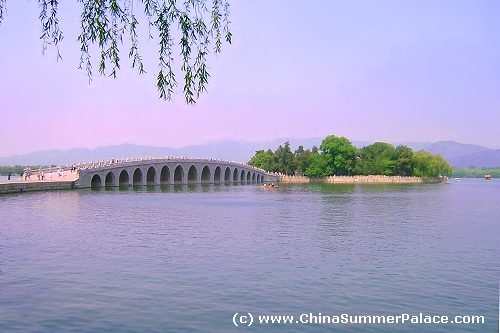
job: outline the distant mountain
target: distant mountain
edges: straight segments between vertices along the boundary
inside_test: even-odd
[[[482,152],[492,151],[492,149],[485,147],[477,145],[471,144],[465,144],[459,143],[452,141],[439,141],[441,142],[432,143],[421,148],[433,154],[438,154],[450,161],[461,156]],[[477,161],[480,163],[480,160]]]
[[[496,149],[494,150],[490,149],[490,150],[473,153],[455,157],[448,159],[448,162],[454,167],[458,167],[467,168],[473,166],[480,168],[485,167],[500,167],[500,149]]]
[[[297,149],[300,143],[306,148],[311,148],[315,145],[319,146],[323,138],[299,139],[285,139],[287,138],[265,142],[252,142],[232,140],[226,140],[218,141],[197,145],[192,145],[179,148],[146,146],[142,146],[128,143],[112,146],[105,146],[92,149],[82,148],[78,148],[66,150],[60,150],[56,149],[52,150],[40,151],[22,155],[14,155],[10,157],[0,157],[0,165],[32,165],[69,164],[83,162],[88,162],[102,160],[108,160],[112,158],[125,158],[140,157],[183,156],[203,158],[217,158],[241,162],[248,162],[257,150],[277,149],[279,145],[289,141],[292,149]]]
[[[179,148],[143,146],[127,143],[119,145],[99,147],[94,149],[80,148],[65,150],[50,150],[35,152],[23,155],[16,155],[9,157],[0,157],[0,165],[33,165],[68,164],[120,158],[144,157],[183,156],[205,158],[217,158],[240,162],[248,162],[257,150],[275,150],[281,145],[288,141],[293,152],[300,145],[309,150],[315,145],[319,147],[323,138],[295,139],[284,138],[275,140],[262,142],[253,142],[233,140],[221,140],[198,145],[192,145]],[[492,149],[476,145],[459,143],[452,141],[443,141],[434,143],[405,142],[393,145],[405,144],[416,151],[423,149],[432,153],[441,155],[448,160],[453,167],[467,167],[471,166],[482,167],[500,167],[500,149]],[[360,141],[354,141],[354,145],[360,148],[371,144],[374,142]]]
[[[319,147],[323,138],[293,139],[285,138],[275,140],[262,142],[253,142],[233,140],[225,140],[210,142],[198,145],[192,145],[179,148],[146,146],[142,146],[128,143],[112,146],[105,146],[92,149],[82,148],[78,148],[66,150],[50,150],[35,152],[23,155],[16,155],[9,157],[0,157],[0,165],[33,165],[68,164],[101,160],[108,160],[112,158],[118,158],[174,156],[183,156],[205,158],[217,158],[241,162],[248,162],[257,150],[265,150],[270,149],[275,150],[286,142],[290,142],[291,149],[294,150],[300,145],[310,149],[315,145]],[[360,147],[371,143],[365,142],[353,142],[356,146]]]

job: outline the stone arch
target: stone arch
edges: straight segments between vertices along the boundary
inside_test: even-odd
[[[224,182],[231,182],[231,172],[229,167],[226,167],[224,174]]]
[[[133,185],[143,185],[143,174],[141,169],[137,167],[133,174]]]
[[[183,182],[184,178],[184,171],[181,165],[178,165],[175,170],[174,173],[174,182],[181,183]]]
[[[241,183],[244,183],[245,181],[245,170],[242,170],[241,172],[240,179]]]
[[[170,183],[170,171],[168,167],[168,166],[165,165],[161,170],[160,175],[160,184],[165,183]]]
[[[107,173],[105,179],[105,186],[107,187],[116,186],[116,178],[113,172],[111,172],[111,171]]]
[[[148,185],[153,185],[157,183],[156,178],[156,169],[153,167],[155,166],[150,166],[147,172],[146,181]]]
[[[257,183],[261,183],[261,176],[259,173],[257,176]]]
[[[251,181],[251,172],[249,171],[248,170],[246,179],[247,183],[250,183]]]
[[[214,172],[214,183],[218,182],[222,182],[221,175],[221,170],[220,166],[217,166]]]
[[[90,187],[93,188],[100,188],[102,185],[101,177],[97,174],[96,174],[92,177]]]
[[[197,183],[198,179],[198,171],[195,165],[191,165],[191,166],[188,171],[188,182],[192,182]]]
[[[239,178],[238,177],[238,170],[239,169],[235,168],[233,174],[233,182],[237,182]]]
[[[252,181],[254,184],[257,180],[257,176],[255,172],[253,172],[252,175]]]
[[[119,176],[119,186],[126,186],[130,185],[129,175],[127,171],[126,170],[122,170]]]
[[[207,166],[206,166],[202,169],[201,178],[201,183],[210,183],[211,180],[210,177],[211,176],[209,167]]]

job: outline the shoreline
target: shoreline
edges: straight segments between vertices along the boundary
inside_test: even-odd
[[[30,179],[23,179],[19,178],[19,175],[12,176],[11,180],[0,181],[0,194],[4,194],[28,192],[56,190],[67,190],[76,188],[76,182],[78,178],[78,173],[74,172],[65,171],[64,176],[60,176],[57,172],[52,172],[52,179],[50,179],[50,174],[46,174],[44,180],[37,180],[36,174],[32,174]]]
[[[369,176],[331,176],[323,178],[311,178],[303,176],[279,176],[277,183],[314,183],[351,184],[394,184],[441,183],[441,180],[436,178],[424,180],[420,177],[382,176],[384,175],[371,175]],[[55,173],[52,180],[47,180],[30,179],[24,180],[18,178],[14,180],[0,181],[0,194],[5,194],[29,192],[40,191],[79,189],[76,185],[78,178],[78,174],[74,173],[66,172],[64,178]]]
[[[304,176],[293,176],[279,176],[279,182],[286,183],[306,183],[313,182],[336,183],[348,184],[369,183],[391,184],[392,183],[402,184],[417,183],[440,183],[443,181],[438,178],[434,178],[424,179],[420,177],[410,176],[412,177],[394,176],[374,175],[362,176],[364,175],[346,176],[330,176],[322,178],[311,178]]]
[[[48,180],[38,181],[39,180],[31,181],[14,181],[9,181],[0,183],[0,194],[7,194],[29,192],[43,191],[56,190],[64,190],[75,189],[75,180],[53,181]]]

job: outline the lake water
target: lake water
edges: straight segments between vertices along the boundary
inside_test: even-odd
[[[142,187],[125,190],[86,190],[0,195],[0,332],[365,332],[498,332],[500,259],[500,182],[475,179],[465,179],[452,184],[372,185],[336,185],[326,184],[284,185],[278,190],[264,190],[255,185]],[[417,316],[448,316],[452,322],[458,315],[465,322],[476,316],[484,316],[483,324],[411,324],[347,324],[326,322],[344,314],[350,316]],[[259,323],[259,316],[293,316],[292,323]]]

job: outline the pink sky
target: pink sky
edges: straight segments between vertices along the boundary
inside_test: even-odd
[[[138,144],[175,147],[223,139],[261,141],[286,137],[300,138],[319,137],[332,134],[345,136],[352,140],[397,142],[454,140],[459,142],[480,144],[492,148],[500,148],[500,26],[498,1],[425,1],[231,1],[233,45],[224,44],[222,54],[211,58],[209,93],[202,96],[196,106],[186,106],[179,88],[172,102],[159,101],[155,85],[157,41],[141,36],[140,47],[148,73],[141,76],[129,68],[128,50],[123,46],[122,69],[115,80],[96,76],[89,86],[85,71],[79,70],[79,46],[75,39],[79,32],[79,3],[72,1],[60,5],[62,27],[65,37],[60,47],[64,61],[57,61],[53,49],[43,56],[37,5],[33,0],[7,1],[7,14],[0,26],[0,156],[57,148],[93,147],[128,142]],[[178,56],[174,66],[181,66]]]

